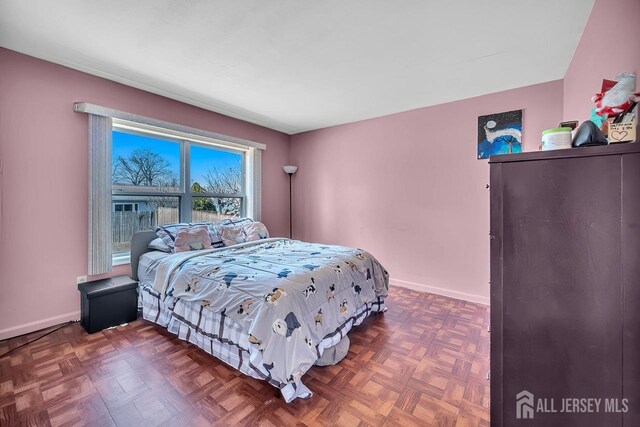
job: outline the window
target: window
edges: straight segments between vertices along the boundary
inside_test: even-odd
[[[113,203],[113,207],[114,207],[113,211],[116,212],[123,212],[121,211],[129,212],[133,212],[131,211],[137,212],[138,210],[139,204],[137,203]]]
[[[88,275],[109,273],[114,265],[128,262],[129,237],[135,232],[164,222],[195,221],[199,218],[220,218],[239,213],[260,221],[261,207],[261,174],[262,152],[268,147],[264,144],[113,109],[85,102],[73,103],[74,112],[87,114],[89,159],[88,170]],[[221,152],[235,154],[235,158],[240,160],[241,178],[240,185],[222,186],[208,186],[199,182],[201,164],[223,173],[230,169],[237,175],[233,165]],[[148,150],[165,158],[159,162],[138,162],[139,175],[131,162],[120,162],[117,158],[130,159],[135,149]],[[198,154],[191,155],[191,150],[198,151],[198,147],[216,151],[206,151],[212,158],[202,160]],[[122,221],[118,223],[112,217],[120,215]],[[116,204],[122,204],[122,210],[116,210]],[[113,160],[120,164],[115,171]],[[134,220],[122,218],[127,215],[133,216]],[[220,160],[211,154],[218,152]],[[117,240],[118,245],[113,245],[114,235]],[[131,204],[131,211],[125,205]]]
[[[135,232],[152,229],[157,225],[181,222],[219,221],[226,218],[245,216],[248,204],[252,203],[252,191],[247,192],[247,165],[250,158],[249,151],[226,145],[223,141],[215,142],[200,141],[148,129],[143,126],[138,127],[125,122],[114,120],[112,134],[112,216],[111,220],[112,256],[113,264],[128,263],[131,237]]]

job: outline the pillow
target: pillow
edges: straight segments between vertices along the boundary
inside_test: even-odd
[[[168,246],[162,239],[158,237],[150,242],[148,245],[148,248],[151,249],[170,253],[172,248]]]
[[[221,224],[228,225],[244,225],[244,224],[253,222],[252,218],[244,217],[242,218],[237,218],[227,219],[220,222]]]
[[[246,218],[241,218],[227,219],[214,223],[210,222],[206,222],[190,223],[191,226],[198,225],[206,225],[208,229],[211,240],[211,244],[213,248],[217,248],[225,246],[220,233],[219,227],[223,225],[240,225],[253,222],[253,220],[245,217]]]
[[[209,235],[207,225],[203,225],[201,226],[191,226],[193,227],[179,229],[176,234],[175,245],[175,253],[197,250],[201,250],[211,248],[211,240]]]
[[[158,226],[154,229],[156,233],[163,241],[173,251],[175,245],[176,235],[179,230],[183,228],[187,228],[195,226],[206,226],[211,240],[211,246],[215,248],[223,247],[224,243],[220,234],[219,229],[220,225],[241,225],[253,222],[253,220],[247,217],[243,218],[226,219],[215,223],[209,222],[185,223],[180,223]]]
[[[175,224],[171,224],[167,225],[156,226],[155,231],[159,238],[161,238],[163,242],[173,250],[175,243],[176,235],[178,231],[183,228],[187,228],[191,225],[187,223],[179,223]]]
[[[247,237],[246,241],[252,241],[269,238],[268,230],[264,224],[260,222],[251,222],[243,225],[242,227],[245,232]]]
[[[223,247],[224,245],[218,229],[219,227],[224,221],[215,223],[209,222],[190,223],[191,226],[201,226],[203,225],[207,227],[211,242],[212,247],[215,248]]]
[[[249,222],[239,225],[223,225],[219,226],[220,234],[225,245],[228,246],[257,240],[267,238],[269,235],[266,227],[263,223],[257,222]]]

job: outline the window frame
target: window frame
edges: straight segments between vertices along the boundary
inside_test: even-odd
[[[112,134],[114,131],[173,142],[179,144],[180,162],[178,191],[165,191],[154,189],[147,191],[116,191],[113,187],[111,193],[111,203],[113,207],[113,196],[122,197],[130,196],[145,197],[178,197],[178,222],[192,222],[192,202],[194,197],[217,198],[236,198],[241,200],[240,218],[246,216],[249,198],[260,197],[255,194],[251,194],[247,191],[250,186],[248,182],[249,176],[247,172],[249,168],[250,151],[256,149],[251,147],[242,148],[234,144],[219,140],[194,138],[189,135],[177,136],[175,132],[169,133],[164,132],[160,129],[152,129],[148,126],[118,119],[112,119]],[[200,147],[230,152],[241,155],[241,188],[240,193],[233,194],[211,193],[213,192],[197,193],[191,192],[191,146]],[[111,250],[112,266],[122,265],[130,263],[130,253],[115,253]]]
[[[237,198],[241,199],[240,217],[246,216],[247,196],[246,187],[247,189],[247,158],[246,151],[217,146],[200,142],[185,140],[185,152],[181,152],[182,157],[184,165],[183,167],[185,183],[190,183],[185,186],[185,202],[180,201],[180,210],[184,209],[189,211],[183,214],[190,219],[186,222],[191,222],[192,202],[194,197],[215,198]],[[195,145],[199,147],[215,149],[242,155],[241,166],[241,188],[240,193],[234,194],[213,193],[209,192],[201,193],[195,193],[191,192],[191,187],[194,183],[191,183],[191,147]],[[182,213],[181,211],[180,220],[182,221]]]

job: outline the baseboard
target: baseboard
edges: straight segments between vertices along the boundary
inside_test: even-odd
[[[44,319],[8,328],[0,330],[0,341],[36,331],[67,322],[81,319],[80,318],[80,311],[69,313]]]
[[[486,305],[489,305],[490,301],[489,297],[446,289],[419,283],[390,278],[390,284],[421,292],[424,292],[436,294],[453,298]]]

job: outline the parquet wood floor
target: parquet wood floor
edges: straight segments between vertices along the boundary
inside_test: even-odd
[[[0,360],[0,425],[77,425],[118,426],[163,425],[169,426],[224,425],[388,425],[489,426],[489,382],[485,379],[489,364],[488,307],[478,304],[392,287],[387,301],[389,310],[384,314],[371,317],[350,333],[351,347],[348,356],[337,366],[312,368],[302,379],[315,394],[312,398],[287,404],[276,396],[274,387],[243,375],[195,347],[180,340],[157,325],[140,319],[126,326],[89,335],[77,324],[71,325],[19,350]],[[38,336],[42,332],[0,342],[0,354]]]

